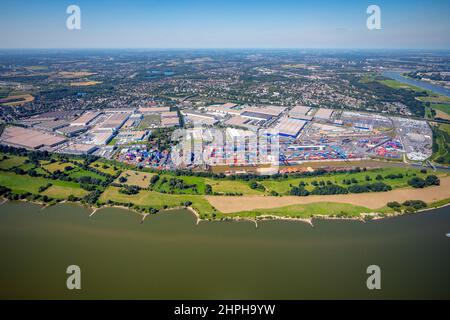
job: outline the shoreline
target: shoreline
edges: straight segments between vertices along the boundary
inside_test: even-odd
[[[207,219],[201,219],[199,213],[193,208],[180,206],[161,210],[155,214],[179,210],[188,210],[195,218],[195,224],[198,225],[202,222],[253,222],[258,229],[258,222],[271,221],[279,221],[302,222],[314,227],[314,220],[328,220],[351,221],[356,221],[364,223],[372,221],[383,220],[416,214],[443,208],[450,207],[450,202],[439,206],[423,208],[412,213],[400,212],[394,212],[389,214],[376,212],[362,213],[358,216],[350,217],[342,217],[322,215],[315,215],[308,218],[299,218],[287,216],[267,215],[269,214],[252,217],[242,217],[238,216]],[[153,214],[139,212],[139,211],[125,206],[115,205],[103,205],[99,207],[85,205],[78,202],[71,202],[66,200],[50,205],[39,202],[23,200],[11,200],[4,198],[3,199],[0,206],[9,202],[28,203],[40,206],[42,211],[49,207],[59,204],[75,205],[92,211],[87,217],[91,217],[96,213],[102,209],[109,208],[121,209],[127,211],[137,214],[141,217],[140,223],[144,223],[145,219]]]

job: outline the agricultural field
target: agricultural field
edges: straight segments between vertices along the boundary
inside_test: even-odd
[[[46,66],[36,65],[34,66],[29,66],[25,67],[26,70],[31,71],[41,71],[48,70],[48,67]]]
[[[84,81],[82,82],[74,82],[70,83],[70,86],[75,87],[81,87],[92,86],[97,85],[102,83],[103,82],[95,81]]]
[[[63,72],[59,72],[58,75],[60,78],[67,79],[73,79],[91,76],[94,75],[96,75],[96,73],[85,71],[72,72],[66,71],[61,71]]]
[[[27,94],[10,95],[4,98],[0,99],[0,105],[9,106],[19,106],[26,103],[34,101],[34,97],[30,94],[26,93]]]
[[[154,175],[153,173],[141,172],[132,170],[128,170],[124,172],[115,180],[115,183],[119,183],[127,185],[133,185],[137,186],[141,188],[148,188],[150,183],[150,178]],[[125,182],[120,182],[120,178],[124,178],[128,180]]]

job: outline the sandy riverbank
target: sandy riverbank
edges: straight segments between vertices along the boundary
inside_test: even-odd
[[[299,197],[293,196],[275,197],[263,196],[225,197],[227,196],[207,196],[206,199],[218,210],[224,213],[230,213],[260,209],[268,209],[300,204],[305,204],[321,202],[330,202],[351,204],[364,207],[375,210],[384,207],[389,202],[394,201],[403,202],[409,200],[421,200],[429,203],[450,198],[450,177],[443,177],[441,180],[441,185],[422,189],[415,189],[411,188],[397,189],[389,192],[356,194],[336,195]]]

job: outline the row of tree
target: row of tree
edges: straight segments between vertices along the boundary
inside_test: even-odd
[[[392,187],[382,182],[378,182],[374,183],[361,185],[352,185],[349,187],[345,187],[331,183],[326,185],[315,187],[310,193],[305,187],[301,185],[292,187],[289,193],[290,195],[297,196],[321,195],[332,195],[341,194],[356,193],[379,192],[383,192],[392,190]]]

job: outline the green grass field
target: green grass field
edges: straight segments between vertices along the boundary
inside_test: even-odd
[[[407,89],[412,90],[417,92],[421,92],[428,91],[419,87],[407,84],[394,80],[388,79],[390,80],[379,80],[379,82],[389,87],[396,89]]]
[[[66,167],[71,166],[71,167],[75,167],[76,166],[70,163],[56,162],[53,163],[50,163],[43,165],[43,168],[51,173],[53,173],[58,170],[62,172],[64,172]]]
[[[445,132],[450,135],[450,124],[440,124],[439,127],[440,130]]]
[[[7,187],[14,191],[14,192],[21,193],[29,192],[35,194],[39,194],[39,188],[46,185],[50,183],[58,187],[62,187],[64,188],[59,190],[64,192],[59,193],[57,188],[52,192],[56,195],[59,195],[58,198],[65,198],[66,191],[69,189],[73,189],[72,192],[75,193],[79,192],[81,189],[77,183],[64,181],[54,180],[44,178],[40,177],[32,177],[25,175],[19,175],[9,172],[0,172],[0,185]]]
[[[104,181],[107,179],[103,176],[97,173],[82,169],[82,168],[72,163],[56,162],[52,163],[50,163],[42,164],[42,167],[46,170],[51,173],[53,173],[58,170],[67,174],[72,178],[75,179],[82,177],[89,177]],[[67,167],[72,167],[73,169],[69,171],[64,170]]]
[[[164,177],[168,180],[174,178],[183,180],[187,184],[191,184],[189,185],[196,184],[197,186],[197,193],[193,190],[189,188],[190,189],[174,189],[173,192],[174,194],[204,194],[205,190],[205,179],[201,177],[189,176],[176,176],[170,175],[164,174],[166,175],[160,175],[160,179],[153,187],[152,185],[152,190],[159,192],[170,193],[170,187],[168,182],[163,184],[162,181]]]
[[[24,164],[24,161],[28,158],[24,157],[9,155],[8,155],[6,156],[10,159],[6,159],[2,161],[0,161],[0,169],[7,170],[12,169],[10,168],[18,167]]]
[[[449,115],[450,115],[450,104],[432,104],[431,107],[435,109],[439,110]]]
[[[70,177],[75,179],[78,178],[85,176],[86,176],[97,179],[103,181],[107,180],[106,179],[105,177],[98,174],[97,173],[81,169],[82,168],[77,168],[75,169],[70,171],[69,174]]]
[[[267,215],[283,217],[302,218],[309,218],[320,215],[326,216],[349,217],[357,217],[364,213],[371,213],[373,210],[363,207],[348,204],[328,202],[323,202],[321,203],[315,203],[300,205],[294,205],[271,209],[260,209],[256,210],[225,214],[220,213],[217,217],[250,217],[267,216]]]
[[[434,134],[433,138],[434,140],[434,144],[438,146],[436,150],[434,145],[433,149],[434,151],[431,160],[441,164],[448,165],[450,162],[450,124],[440,124],[439,127],[434,129]]]
[[[150,180],[153,175],[156,175],[153,173],[141,172],[132,170],[128,170],[123,172],[122,173],[115,181],[115,183],[122,183],[118,180],[122,177],[126,178],[127,180],[124,184],[129,185],[133,185],[138,186],[142,188],[148,188],[149,186]]]
[[[214,193],[219,193],[223,194],[230,193],[241,193],[245,196],[246,195],[260,195],[265,194],[261,191],[255,190],[250,188],[248,182],[237,180],[233,181],[229,180],[225,180],[205,179],[205,184],[210,184]]]
[[[25,163],[21,164],[21,165],[17,167],[26,171],[28,171],[32,169],[36,170],[41,168],[36,167],[34,164],[30,163]]]
[[[438,103],[446,104],[450,103],[450,98],[442,95],[438,95],[433,93],[429,96],[419,97],[417,99],[423,102],[429,102],[433,104],[440,104]]]
[[[53,185],[45,191],[40,194],[45,195],[57,199],[66,199],[71,195],[81,198],[82,197],[89,193],[88,192],[82,189],[77,186],[76,187],[70,186]]]
[[[103,161],[99,160],[96,161],[90,164],[90,167],[101,172],[108,174],[112,176],[116,176],[120,170],[116,165],[116,169],[114,169],[115,165],[109,164]]]
[[[183,203],[187,201],[192,201],[192,207],[198,211],[201,215],[210,215],[215,210],[203,196],[185,195],[169,195],[145,190],[141,190],[137,195],[127,195],[119,192],[120,188],[114,187],[108,187],[104,192],[99,199],[100,203],[106,204],[108,200],[109,200],[121,203],[131,203],[143,207],[150,207],[158,209],[163,209],[164,205],[168,208],[179,207]]]

